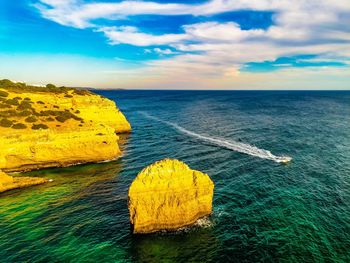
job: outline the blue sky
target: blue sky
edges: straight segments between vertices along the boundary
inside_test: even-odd
[[[175,1],[49,0],[18,0],[14,1],[0,0],[0,77],[37,84],[52,82],[59,85],[86,86],[101,88],[210,89],[349,89],[350,77],[350,3],[346,0],[335,0],[331,2],[324,0],[263,0],[255,1],[249,0]]]

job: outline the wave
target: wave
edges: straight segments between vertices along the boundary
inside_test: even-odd
[[[231,140],[227,140],[222,138],[215,137],[211,137],[204,135],[199,134],[188,130],[174,123],[160,119],[145,112],[139,112],[145,117],[165,124],[184,134],[197,139],[216,146],[238,152],[246,154],[257,157],[274,161],[278,163],[287,163],[293,159],[287,156],[277,156],[272,154],[269,150],[261,149],[255,146]]]

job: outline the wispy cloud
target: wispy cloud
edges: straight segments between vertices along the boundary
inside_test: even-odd
[[[168,45],[180,42],[186,39],[188,37],[184,34],[172,34],[156,35],[139,32],[137,28],[129,26],[123,26],[119,27],[101,27],[96,31],[103,32],[108,39],[109,39],[109,43],[113,45],[122,43],[127,44],[138,46],[164,45]]]

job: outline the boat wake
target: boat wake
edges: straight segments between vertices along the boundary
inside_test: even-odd
[[[271,153],[270,151],[258,148],[254,146],[247,144],[235,141],[223,139],[224,138],[211,137],[195,133],[184,128],[174,123],[160,119],[145,112],[139,112],[144,116],[149,119],[151,119],[165,124],[184,134],[197,139],[216,146],[228,149],[234,151],[246,154],[257,157],[274,161],[278,163],[282,163],[286,164],[292,160],[292,158],[287,156],[277,156]]]

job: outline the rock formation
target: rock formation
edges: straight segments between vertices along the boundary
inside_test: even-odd
[[[165,230],[175,230],[179,228],[193,224],[200,218],[212,213],[212,202],[214,185],[208,175],[198,171],[190,169],[185,163],[172,159],[164,159],[148,166],[140,172],[130,186],[128,196],[129,199],[128,203],[130,218],[134,233],[147,233]]]
[[[13,177],[6,174],[0,171],[0,193],[5,191],[14,189],[18,188],[22,188],[34,185],[42,184],[43,183],[48,182],[48,180],[43,178],[33,177]]]
[[[116,133],[130,132],[131,128],[125,117],[118,109],[113,101],[88,91],[62,87],[58,88],[52,85],[48,87],[38,87],[28,86],[22,83],[13,83],[7,80],[1,80],[0,85],[0,168],[4,171],[21,171],[58,166],[64,166],[81,163],[96,162],[115,159],[119,157],[121,153],[118,146],[118,137]]]

